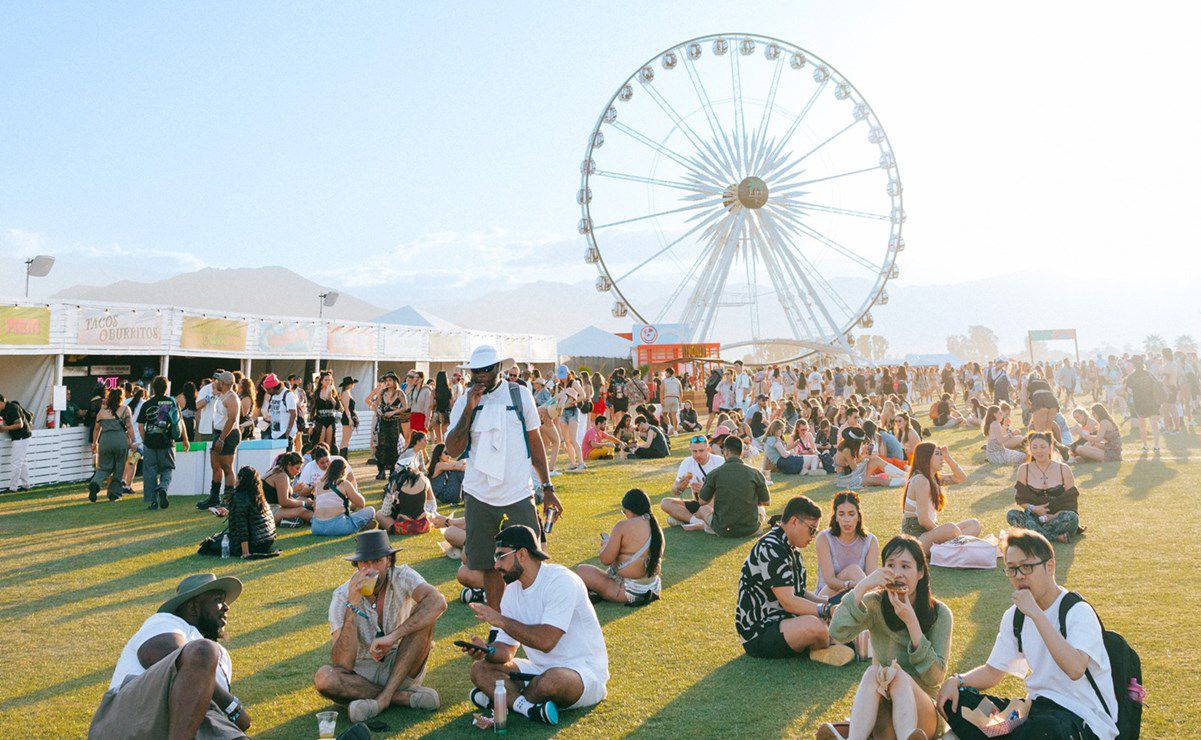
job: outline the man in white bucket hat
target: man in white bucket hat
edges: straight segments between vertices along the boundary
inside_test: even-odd
[[[505,583],[493,563],[495,537],[503,525],[525,525],[537,532],[542,532],[535,504],[531,464],[541,486],[544,510],[562,513],[562,507],[551,484],[545,451],[539,430],[541,426],[536,405],[528,387],[501,379],[500,372],[514,361],[504,358],[491,345],[482,345],[473,350],[470,361],[458,367],[471,372],[471,386],[456,401],[451,411],[445,452],[455,458],[466,452],[467,462],[463,483],[466,526],[466,567],[460,570],[459,579],[466,587],[461,597],[468,602],[486,600],[494,609],[499,607]]]

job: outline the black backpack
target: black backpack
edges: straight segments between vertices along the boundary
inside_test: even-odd
[[[1098,614],[1098,621],[1101,625],[1104,646],[1110,661],[1114,693],[1117,700],[1117,716],[1118,740],[1137,740],[1140,735],[1144,696],[1140,657],[1120,634],[1105,630]],[[1066,618],[1070,609],[1078,603],[1087,603],[1079,593],[1069,591],[1062,598],[1059,610],[1059,627],[1062,636],[1067,637]],[[1026,616],[1019,610],[1015,610],[1013,626],[1019,652],[1023,652],[1021,633]],[[1108,716],[1114,716],[1090,672],[1086,669],[1085,676]]]

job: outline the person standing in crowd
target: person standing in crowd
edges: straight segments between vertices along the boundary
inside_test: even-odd
[[[935,737],[941,727],[934,699],[945,676],[950,653],[953,619],[950,609],[931,595],[929,568],[921,543],[911,537],[899,534],[885,545],[882,554],[883,566],[861,580],[836,608],[829,629],[833,640],[851,641],[864,630],[869,631],[874,663],[863,674],[852,705],[848,738],[852,740],[891,737],[913,740]],[[831,724],[823,724],[816,737],[826,740],[843,740]]]
[[[239,402],[239,417],[238,428],[243,440],[255,439],[257,433],[257,419],[259,415],[259,405],[257,401],[255,385],[251,379],[243,377],[238,382],[237,391]]]
[[[32,435],[31,427],[32,417],[17,401],[8,400],[0,394],[0,431],[7,431],[11,440],[10,459],[9,492],[27,491],[30,485],[27,460],[27,453]]]
[[[665,372],[665,376],[662,382],[662,413],[664,423],[667,427],[668,434],[675,434],[680,430],[681,422],[679,414],[683,395],[683,387],[674,367],[668,367]]]
[[[433,411],[429,426],[436,445],[444,442],[450,413],[455,397],[447,378],[447,371],[441,370],[436,373],[433,394]]]
[[[349,445],[354,432],[359,427],[359,420],[355,408],[356,403],[353,394],[353,390],[358,380],[350,376],[345,376],[339,385],[338,397],[340,402],[340,410],[341,432],[339,448],[339,454],[343,457],[347,457],[349,452]]]
[[[312,402],[314,431],[311,440],[313,444],[323,444],[329,449],[336,449],[334,445],[335,427],[338,422],[338,415],[342,404],[338,393],[334,386],[334,379],[331,371],[325,370],[320,373],[317,386],[313,394]]]
[[[133,481],[139,464],[142,458],[142,452],[143,446],[139,428],[135,423],[133,427],[134,441],[127,457],[126,465],[122,475],[122,494],[131,494]],[[146,390],[140,382],[132,387],[132,395],[127,399],[126,403],[131,413],[131,420],[138,420],[146,395]]]
[[[298,412],[296,394],[272,372],[263,378],[262,385],[264,389],[270,396],[267,405],[267,413],[271,439],[286,439],[290,442],[296,435],[298,428]]]
[[[626,395],[626,391],[625,387],[627,382],[624,367],[617,367],[610,376],[608,385],[609,389],[608,407],[614,410],[614,418],[618,418],[618,414],[628,412],[629,408],[629,401]]]
[[[1146,369],[1144,358],[1140,355],[1130,359],[1134,370],[1124,379],[1124,386],[1130,394],[1133,402],[1131,410],[1131,417],[1137,419],[1143,453],[1148,452],[1148,427],[1154,443],[1154,453],[1159,454],[1160,436],[1160,414],[1164,391],[1162,386],[1155,376]]]
[[[406,436],[410,435],[414,432],[426,433],[430,416],[434,407],[433,390],[426,385],[423,372],[415,370],[408,374],[408,393],[410,401],[410,410],[409,431]]]
[[[195,403],[197,416],[196,441],[209,442],[213,436],[213,408],[212,404],[215,393],[214,381],[217,376],[223,374],[225,370],[217,369],[201,387],[197,393]]]
[[[107,496],[110,502],[119,500],[123,494],[122,474],[129,451],[134,446],[133,421],[129,408],[124,403],[124,391],[119,387],[109,391],[104,404],[99,412],[93,429],[91,448],[97,462],[95,472],[88,485],[89,501],[96,502],[98,493],[107,478],[109,482]]]
[[[606,641],[583,581],[566,566],[545,562],[550,558],[540,547],[538,536],[531,527],[515,524],[506,527],[495,536],[494,564],[506,585],[498,610],[486,604],[471,603],[477,619],[496,628],[496,638],[489,644],[473,636],[470,646],[461,649],[472,657],[471,679],[475,686],[468,698],[484,710],[491,709],[496,685],[503,682],[510,709],[534,721],[554,725],[558,724],[559,710],[593,706],[606,698],[609,671]],[[516,658],[517,648],[524,648],[526,658]],[[513,673],[525,674],[525,678],[514,678]]]
[[[368,398],[367,402],[375,414],[377,421],[377,441],[375,455],[377,470],[376,480],[384,480],[395,466],[398,454],[401,428],[401,417],[409,412],[404,392],[400,389],[398,376],[389,370],[383,377],[381,382]]]
[[[1090,738],[1096,740],[1114,740],[1118,734],[1116,722],[1117,703],[1101,623],[1092,606],[1056,583],[1054,548],[1040,533],[1012,528],[1002,542],[1006,573],[1013,588],[1012,605],[1003,614],[992,651],[985,663],[964,673],[957,673],[944,682],[935,701],[959,740],[977,740],[987,736],[962,713],[987,699],[996,707],[1005,707],[1007,700],[983,693],[1011,675],[1023,680],[1032,703],[1025,720],[1011,737],[1032,738]]]
[[[151,510],[168,508],[169,504],[167,494],[175,467],[175,441],[182,441],[186,448],[188,444],[187,432],[180,417],[178,404],[168,394],[168,379],[160,374],[152,379],[151,388],[153,394],[143,405],[137,420],[137,424],[143,443],[143,499]]]
[[[470,598],[484,596],[493,609],[500,605],[504,582],[492,559],[493,540],[504,520],[513,525],[522,524],[536,531],[541,529],[532,488],[531,465],[540,483],[545,513],[562,514],[563,508],[550,481],[545,451],[539,431],[541,423],[529,388],[500,379],[500,369],[506,364],[493,347],[482,345],[473,351],[471,359],[459,368],[472,371],[472,384],[468,393],[457,400],[452,410],[445,452],[455,458],[468,455],[463,484],[467,538],[465,548],[467,570],[479,572],[484,593],[472,592]]]
[[[71,392],[69,387],[64,387],[66,398],[66,404],[64,408],[60,413],[60,418],[59,423],[61,427],[68,428],[80,425],[80,420],[79,407],[73,402]]]
[[[195,383],[191,381],[183,383],[182,391],[175,398],[180,411],[180,415],[184,428],[186,436],[189,440],[199,441],[197,434],[197,391]]]
[[[123,647],[108,688],[90,722],[88,740],[182,738],[220,738],[228,740],[246,739],[252,716],[232,692],[232,662],[229,653],[222,644],[230,606],[242,593],[242,584],[237,578],[202,574],[187,576],[177,586],[175,596],[167,600],[142,625]]]
[[[813,660],[835,666],[844,665],[854,659],[854,651],[849,646],[832,642],[827,625],[834,606],[807,589],[807,577],[800,551],[811,542],[818,531],[822,510],[806,496],[796,496],[787,503],[782,515],[772,517],[770,529],[752,547],[741,568],[735,618],[735,625],[744,651],[752,657],[772,659],[795,657],[807,654]]]
[[[233,373],[225,371],[213,379],[212,402],[207,405],[212,407],[212,422],[215,435],[210,449],[210,460],[212,472],[212,480],[208,497],[196,504],[196,508],[202,510],[217,506],[222,500],[222,491],[227,482],[231,491],[236,479],[234,468],[234,457],[241,438],[238,424],[240,403],[236,393],[232,390],[235,380]]]
[[[635,488],[626,492],[621,503],[624,518],[615,525],[611,533],[601,535],[601,547],[598,558],[605,570],[589,564],[578,564],[576,571],[590,593],[606,601],[632,606],[645,605],[660,598],[661,590],[660,568],[664,547],[663,535],[657,521],[651,511],[651,503],[645,492]]]
[[[434,626],[448,605],[444,597],[408,565],[396,563],[397,548],[391,547],[387,533],[380,529],[357,534],[355,552],[346,558],[355,568],[350,578],[333,591],[328,614],[332,646],[330,663],[319,667],[314,676],[315,689],[324,697],[347,706],[351,722],[364,722],[392,706],[431,710],[440,708],[440,696],[433,688],[422,686],[432,648]]]

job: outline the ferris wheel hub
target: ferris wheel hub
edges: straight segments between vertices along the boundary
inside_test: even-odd
[[[753,176],[745,177],[738,185],[736,191],[738,200],[742,206],[751,209],[758,209],[767,203],[769,192],[768,186],[761,178]]]

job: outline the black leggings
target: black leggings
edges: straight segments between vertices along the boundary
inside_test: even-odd
[[[1097,736],[1085,725],[1083,719],[1049,699],[1040,696],[1033,701],[1027,720],[1012,733],[1002,736],[1016,740],[1096,740]],[[944,707],[949,726],[960,740],[982,740],[988,737],[972,723],[964,718],[957,712],[952,712],[949,701]],[[1008,700],[966,689],[959,692],[959,709],[974,708],[987,697],[999,708]]]

